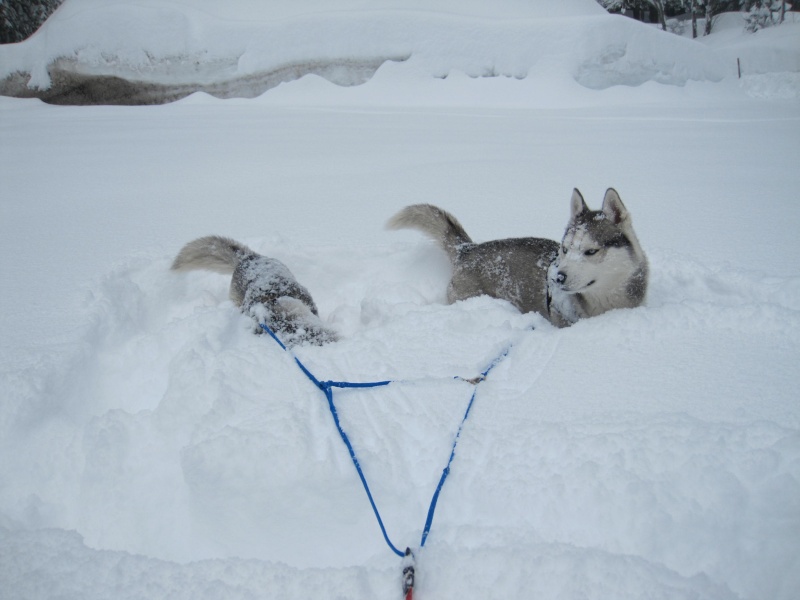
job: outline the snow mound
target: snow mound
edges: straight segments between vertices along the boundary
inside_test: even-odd
[[[52,530],[39,533],[11,532],[0,527],[0,580],[13,586],[15,600],[41,599],[43,590],[51,597],[80,598],[84,600],[163,598],[177,600],[215,597],[230,600],[251,600],[264,597],[265,590],[274,598],[370,598],[376,600],[396,599],[400,591],[398,569],[357,567],[334,569],[297,569],[283,564],[233,559],[200,561],[183,565],[121,552],[102,552],[87,548],[77,533]],[[565,545],[545,544],[520,539],[509,546],[498,547],[486,546],[478,551],[466,548],[443,552],[428,568],[442,574],[445,585],[430,580],[423,571],[418,575],[417,586],[425,588],[425,594],[443,598],[463,598],[486,585],[483,572],[514,573],[491,582],[490,598],[523,598],[534,588],[538,599],[621,597],[630,600],[645,597],[655,600],[734,600],[738,597],[722,586],[715,585],[702,576],[686,577],[639,559]],[[3,578],[6,573],[20,573],[12,578]]]
[[[787,22],[778,26],[767,28],[751,34],[743,34],[744,20],[740,13],[722,15],[713,35],[698,39],[701,43],[712,49],[722,59],[728,72],[735,76],[745,76],[775,73],[800,74],[800,17],[793,17],[798,13],[790,13]]]
[[[711,274],[694,263],[665,260],[655,252],[653,300],[648,308],[611,313],[559,332],[535,314],[521,315],[508,305],[483,297],[449,306],[440,303],[443,290],[435,261],[424,279],[336,292],[338,261],[312,265],[295,253],[288,258],[338,306],[327,319],[347,336],[339,343],[295,349],[304,364],[321,379],[360,381],[398,380],[388,387],[336,392],[337,407],[394,543],[418,541],[429,502],[474,387],[453,376],[474,377],[512,342],[511,352],[478,388],[476,402],[458,449],[457,471],[444,488],[426,565],[428,592],[457,598],[483,579],[481,568],[501,577],[491,588],[516,598],[535,585],[543,598],[601,596],[616,590],[619,597],[737,598],[720,580],[740,591],[785,584],[794,559],[787,531],[796,522],[800,456],[797,415],[785,392],[785,377],[759,383],[747,371],[729,372],[744,339],[780,372],[792,368],[781,352],[797,329],[797,280],[773,281],[774,294],[746,273]],[[227,298],[227,278],[214,274],[174,275],[162,259],[133,261],[113,271],[93,292],[89,324],[63,372],[50,372],[48,380],[18,386],[7,402],[2,438],[19,450],[14,486],[38,490],[25,498],[4,498],[3,569],[19,580],[21,597],[34,597],[38,585],[102,595],[93,583],[113,579],[128,598],[151,586],[169,596],[218,588],[225,598],[249,597],[255,584],[287,586],[320,585],[362,590],[358,597],[390,597],[394,576],[377,557],[388,553],[321,393],[303,376],[290,356],[266,336],[253,335],[250,322]],[[417,250],[385,250],[364,260],[370,269],[392,261],[419,271]],[[592,365],[591,394],[563,393],[573,376],[566,364]],[[59,390],[61,418],[53,414],[48,394],[31,394],[30,388]],[[23,531],[50,527],[77,529],[81,534]],[[347,553],[331,552],[331,540],[343,540]],[[765,296],[772,302],[755,311],[752,303]],[[708,379],[715,388],[699,390],[696,383]],[[675,371],[683,372],[684,384],[673,382]],[[702,364],[711,352],[716,363]]]
[[[0,49],[5,80],[1,89],[5,95],[37,96],[53,103],[161,103],[201,91],[220,97],[254,97],[281,83],[313,73],[340,85],[358,85],[368,80],[379,66],[386,61],[414,60],[414,74],[443,78],[455,69],[473,77],[512,77],[517,79],[563,71],[588,88],[601,89],[616,85],[639,85],[648,81],[680,86],[691,80],[718,81],[723,73],[717,57],[702,46],[658,31],[629,19],[607,15],[591,0],[566,3],[508,2],[492,7],[490,18],[477,2],[461,7],[449,2],[424,7],[413,5],[376,10],[360,3],[335,10],[323,10],[318,3],[298,4],[304,10],[282,11],[269,4],[244,21],[252,6],[234,6],[224,12],[201,10],[195,3],[135,3],[113,2],[100,5],[68,0],[29,41]]]

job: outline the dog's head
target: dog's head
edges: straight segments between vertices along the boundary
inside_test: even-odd
[[[588,294],[598,293],[607,294],[626,284],[641,265],[642,259],[632,227],[629,213],[615,190],[609,187],[605,195],[601,210],[593,211],[588,208],[579,190],[574,189],[571,201],[571,216],[556,259],[549,268],[549,285],[567,294],[583,293]]]

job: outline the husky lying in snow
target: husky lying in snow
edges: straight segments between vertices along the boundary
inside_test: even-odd
[[[435,206],[424,204],[407,206],[389,220],[387,229],[413,228],[434,239],[448,254],[454,271],[446,293],[449,303],[484,294],[509,301],[522,312],[537,311],[558,327],[568,326],[580,319],[598,315],[615,308],[629,308],[641,305],[645,298],[648,279],[648,263],[633,230],[630,216],[615,189],[607,189],[601,211],[590,211],[579,191],[574,189],[571,201],[571,217],[561,244],[551,240],[536,238],[516,238],[474,243],[454,216]]]
[[[209,236],[194,240],[183,247],[170,268],[177,271],[204,269],[232,275],[229,295],[245,314],[249,314],[259,323],[264,323],[278,335],[287,346],[306,341],[319,345],[336,340],[336,335],[324,327],[318,316],[317,308],[307,289],[298,282],[288,268],[278,260],[259,255],[246,246],[229,238],[217,236]]]

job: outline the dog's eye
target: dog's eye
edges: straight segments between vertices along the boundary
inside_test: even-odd
[[[561,249],[563,254],[566,254],[567,252],[567,247],[564,245],[562,245]]]
[[[587,256],[591,256],[597,253],[599,251],[596,249],[590,249],[588,250],[587,250],[583,253]]]

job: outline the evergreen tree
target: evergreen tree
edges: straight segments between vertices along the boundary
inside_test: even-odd
[[[787,6],[786,0],[740,0],[743,9],[748,12],[746,19],[746,30],[754,32],[764,28],[783,23]],[[790,9],[792,5],[787,5]]]
[[[15,43],[24,40],[34,33],[64,0],[0,0],[0,43]]]
[[[597,0],[599,4],[611,12],[624,12],[638,20],[654,22],[658,22],[665,28],[665,17],[680,15],[688,12],[691,16],[693,38],[698,36],[698,27],[697,20],[699,15],[705,16],[704,35],[711,33],[714,17],[723,12],[740,10],[740,5],[757,3],[760,0]]]

